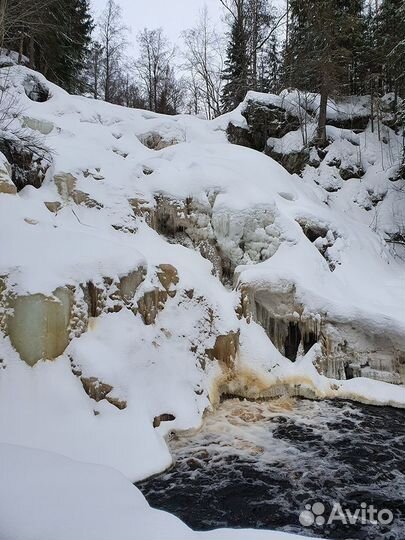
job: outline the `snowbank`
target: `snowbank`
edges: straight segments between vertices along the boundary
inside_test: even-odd
[[[17,446],[0,444],[0,537],[5,540],[103,540],[178,540],[187,540],[211,538],[218,540],[233,538],[275,540],[289,540],[306,537],[268,531],[238,530],[218,530],[206,533],[195,533],[175,517],[167,513],[150,508],[140,491],[122,475],[113,469],[67,459],[59,455]]]

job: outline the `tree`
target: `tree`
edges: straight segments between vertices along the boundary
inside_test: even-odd
[[[103,64],[103,46],[97,41],[92,41],[90,46],[85,69],[85,78],[86,90],[92,95],[94,99],[99,99],[101,96],[101,83]]]
[[[90,14],[88,0],[58,0],[54,6],[48,8],[48,21],[52,22],[53,31],[46,31],[37,43],[38,69],[44,73],[48,78],[71,93],[82,92],[84,88],[83,72],[90,43],[93,24]]]
[[[197,114],[202,108],[208,119],[214,118],[221,113],[221,95],[223,62],[221,38],[210,24],[206,6],[200,13],[200,17],[197,24],[194,28],[188,30],[183,33],[185,63],[184,68],[189,75],[194,103],[194,110]]]
[[[244,98],[249,89],[256,90],[269,86],[264,79],[271,72],[274,76],[274,71],[277,65],[276,48],[276,31],[287,17],[285,12],[277,16],[272,8],[272,4],[265,0],[219,0],[227,12],[230,29],[227,56],[223,76],[226,83],[223,89],[222,99],[224,110],[229,110],[237,106]]]
[[[248,77],[249,75],[249,58],[247,46],[248,36],[246,21],[247,11],[247,0],[220,0],[230,15],[231,25],[229,41],[227,49],[227,57],[225,63],[226,68],[223,73],[223,77],[226,82],[223,89],[222,96],[223,109],[226,111],[233,109],[243,100],[249,87]]]
[[[384,93],[394,91],[397,98],[399,94],[405,95],[405,4],[404,0],[383,0],[376,15],[376,52],[381,68],[382,84]]]
[[[362,10],[362,0],[318,0],[315,9],[312,0],[290,0],[289,41],[285,52],[284,65],[285,76],[289,86],[294,86],[303,90],[314,91],[320,93],[320,100],[317,139],[318,145],[324,145],[326,141],[326,116],[328,97],[349,89],[350,69],[353,59],[353,38],[359,32]]]
[[[21,62],[23,54],[29,58],[30,67],[37,69],[43,73],[52,81],[72,92],[81,90],[81,73],[84,66],[92,28],[92,20],[90,14],[88,0],[39,0],[33,3],[26,0],[0,0],[0,37],[3,46],[19,51],[19,58]]]
[[[102,50],[102,61],[103,67],[102,72],[104,100],[108,102],[115,102],[115,94],[117,87],[116,82],[119,77],[123,60],[125,49],[127,43],[126,39],[127,29],[123,23],[121,8],[114,0],[108,0],[99,22],[99,40]]]
[[[140,79],[141,86],[148,109],[160,113],[173,114],[177,112],[181,99],[182,92],[181,87],[175,77],[172,64],[175,54],[175,50],[165,37],[161,28],[150,30],[146,28],[138,34],[139,56],[135,62],[136,71]]]

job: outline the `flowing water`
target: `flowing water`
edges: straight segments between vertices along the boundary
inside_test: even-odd
[[[176,515],[196,531],[223,527],[272,529],[325,538],[373,540],[405,540],[405,412],[393,408],[369,406],[340,401],[312,401],[300,399],[284,399],[262,402],[232,400],[225,400],[216,411],[206,417],[203,427],[198,433],[176,436],[169,443],[176,463],[169,471],[137,484],[153,507],[166,510]],[[346,511],[354,513],[357,508],[359,514],[351,525]],[[378,513],[370,514],[370,504],[378,511],[385,510],[376,524]],[[343,514],[338,517],[339,507],[334,503],[340,503]],[[388,523],[390,516],[392,511],[393,522]]]

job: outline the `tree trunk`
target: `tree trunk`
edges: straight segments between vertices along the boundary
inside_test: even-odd
[[[35,70],[35,44],[34,39],[32,35],[30,35],[29,40],[29,66],[30,68]]]
[[[20,34],[19,46],[18,61],[19,66],[21,64],[22,64],[23,51],[24,43],[24,34],[22,31]]]
[[[371,126],[371,130],[373,134],[374,132],[374,81],[375,80],[371,79],[371,95],[370,97],[371,101],[370,106]]]
[[[317,142],[318,146],[324,146],[326,143],[326,128],[327,110],[328,94],[328,90],[327,86],[324,81],[321,86],[320,101],[320,105],[318,125]]]
[[[3,46],[5,35],[6,18],[7,0],[0,0],[0,47],[4,47]]]

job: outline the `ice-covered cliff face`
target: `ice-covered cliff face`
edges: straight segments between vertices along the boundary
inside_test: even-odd
[[[346,143],[356,136],[367,176],[337,181],[337,160],[328,165],[326,156],[300,177],[288,173],[278,162],[258,151],[228,143],[229,125],[247,131],[243,108],[211,122],[183,115],[168,117],[71,96],[27,68],[16,66],[0,70],[10,130],[4,143],[0,179],[0,430],[2,441],[55,451],[76,459],[112,465],[135,481],[169,466],[171,460],[164,438],[171,430],[195,428],[200,424],[203,412],[226,393],[255,397],[288,394],[315,397],[342,397],[404,406],[404,331],[402,264],[382,238],[386,225],[372,228],[375,209],[384,206],[384,223],[389,223],[389,201],[396,202],[383,150],[376,149],[375,137],[367,130],[354,136],[335,126],[327,155],[343,162],[351,152]],[[371,188],[384,196],[369,211],[362,202]],[[293,133],[281,123],[275,136],[284,138]]]

